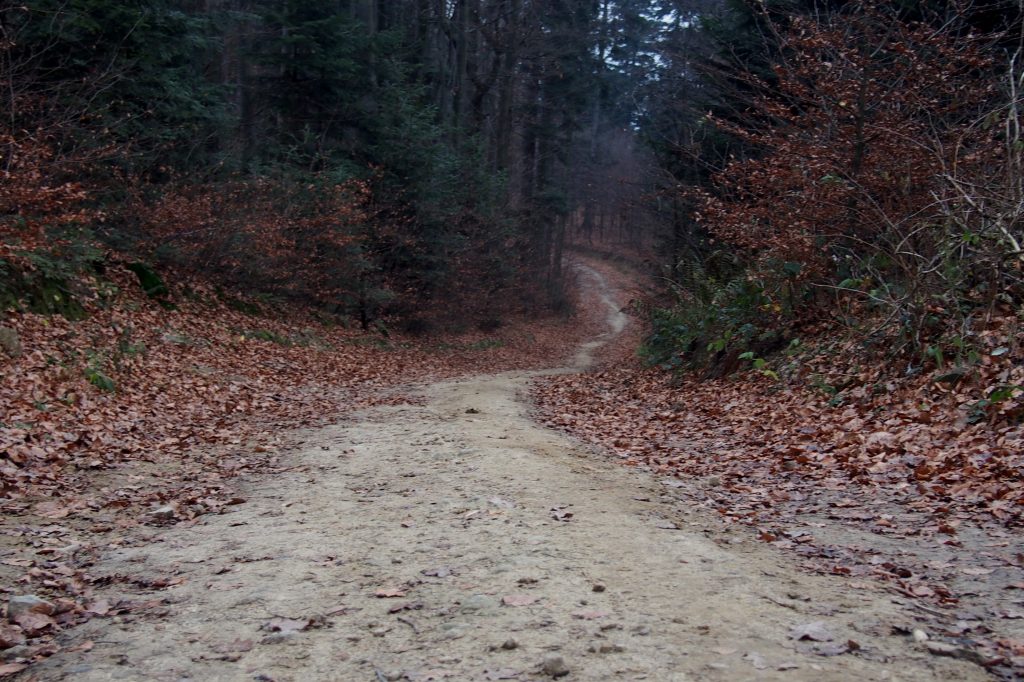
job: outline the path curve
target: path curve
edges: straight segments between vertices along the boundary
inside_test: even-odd
[[[424,404],[366,409],[336,425],[304,434],[305,444],[286,458],[289,472],[248,481],[248,503],[189,528],[164,529],[136,546],[113,550],[94,572],[183,578],[180,584],[150,595],[155,607],[131,616],[93,620],[70,635],[77,641],[94,640],[91,652],[55,656],[30,671],[44,680],[313,680],[540,680],[564,675],[566,680],[983,680],[979,667],[930,656],[893,627],[912,625],[912,619],[875,587],[804,575],[772,549],[677,501],[672,486],[619,465],[530,420],[526,393],[537,372],[515,372],[436,383],[418,388]],[[582,280],[609,310],[609,332],[582,347],[570,372],[589,365],[594,350],[627,324],[615,295],[596,270],[584,267]],[[794,641],[792,629],[814,623],[808,630],[831,642]],[[844,648],[850,639],[860,647],[855,653],[831,655]]]

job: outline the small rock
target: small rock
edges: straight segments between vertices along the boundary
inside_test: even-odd
[[[14,329],[6,327],[0,327],[0,350],[3,350],[9,357],[14,358],[20,357],[23,351],[18,332]]]
[[[515,639],[509,638],[501,645],[501,649],[506,650],[513,650],[518,648],[519,644]]]
[[[471,407],[471,408],[466,409],[465,412],[467,414],[479,414],[480,412],[479,410]]]
[[[592,586],[592,591],[596,593],[601,593],[606,591],[606,585],[599,583],[597,583]]]
[[[570,670],[565,663],[561,656],[552,656],[545,659],[541,667],[543,673],[553,678],[558,678],[566,676],[570,674]]]
[[[473,595],[468,598],[461,604],[460,609],[461,613],[485,613],[494,611],[498,609],[499,605],[498,601],[486,595],[481,595]]]
[[[463,637],[468,631],[472,629],[469,624],[457,622],[450,622],[442,625],[441,628],[443,632],[442,638],[446,640],[454,640]]]
[[[917,628],[913,630],[912,635],[914,641],[921,643],[929,640],[928,634],[922,629]]]
[[[640,625],[633,627],[630,631],[631,633],[638,636],[647,636],[651,634],[651,628],[646,625]]]
[[[711,476],[705,481],[709,487],[716,487],[721,485],[721,480],[719,476]]]
[[[146,517],[152,521],[163,522],[172,521],[176,519],[177,512],[173,506],[167,505],[150,511],[146,513]]]
[[[30,612],[51,615],[55,612],[55,608],[53,604],[34,595],[24,595],[20,596],[11,597],[8,602],[7,615],[8,619],[13,622],[15,618],[25,613]]]

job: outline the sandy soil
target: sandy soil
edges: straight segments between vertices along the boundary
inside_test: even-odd
[[[681,501],[679,486],[621,466],[530,420],[526,394],[533,372],[514,372],[413,387],[414,404],[374,408],[355,414],[340,424],[299,435],[304,443],[283,458],[287,472],[246,481],[247,503],[194,525],[147,529],[134,546],[111,550],[93,573],[175,577],[172,586],[152,592],[117,583],[108,596],[153,600],[153,607],[89,623],[67,634],[66,646],[92,640],[91,651],[58,654],[22,674],[48,680],[539,680],[954,680],[985,679],[985,671],[971,663],[932,655],[910,637],[916,617],[875,586],[802,574],[788,558]],[[574,366],[549,371],[582,371],[596,348],[626,325],[614,293],[596,271],[584,269],[581,278],[609,310],[609,331],[580,349]]]

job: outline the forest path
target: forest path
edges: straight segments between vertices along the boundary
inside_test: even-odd
[[[961,661],[936,658],[893,630],[913,620],[874,586],[802,574],[786,557],[749,537],[723,532],[717,520],[674,503],[673,488],[644,473],[627,469],[530,420],[527,393],[530,381],[544,372],[516,372],[441,382],[416,388],[421,404],[370,408],[334,426],[304,433],[305,445],[285,457],[288,472],[247,482],[248,503],[192,526],[159,529],[139,545],[112,550],[92,572],[153,577],[175,575],[181,582],[163,590],[126,596],[162,600],[153,608],[110,619],[95,619],[70,634],[76,642],[94,641],[91,652],[59,654],[28,671],[42,679],[109,680],[532,680],[564,677],[569,680],[962,680],[986,678],[982,669]],[[585,268],[580,278],[609,313],[609,332],[581,348],[574,367],[551,371],[580,371],[595,349],[627,324],[601,274]],[[790,635],[803,625],[808,636],[832,641],[797,641]],[[843,654],[850,639],[860,648]]]

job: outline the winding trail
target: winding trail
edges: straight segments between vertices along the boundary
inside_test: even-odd
[[[416,388],[423,404],[367,409],[336,425],[303,434],[305,444],[285,457],[289,472],[247,482],[248,503],[194,526],[158,530],[135,547],[112,550],[96,571],[151,576],[177,574],[185,581],[148,597],[167,600],[156,609],[122,618],[93,620],[72,635],[96,643],[89,653],[60,654],[32,669],[41,679],[110,680],[539,680],[565,675],[566,680],[984,680],[984,671],[968,663],[931,656],[892,628],[912,626],[913,618],[873,586],[804,575],[776,551],[677,501],[675,489],[644,473],[626,469],[529,419],[528,382],[546,372],[516,372],[441,382]],[[580,348],[573,366],[547,372],[579,371],[589,364],[594,350],[624,328],[626,320],[600,273],[584,267],[582,278],[609,310],[609,332]],[[794,641],[792,628],[820,621],[833,642]],[[850,639],[860,646],[854,653],[837,654]]]

